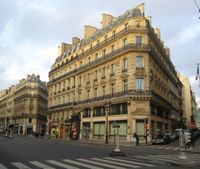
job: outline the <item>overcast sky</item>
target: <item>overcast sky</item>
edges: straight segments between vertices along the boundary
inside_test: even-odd
[[[200,106],[200,82],[195,80],[197,63],[200,63],[200,16],[193,0],[120,0],[0,0],[0,79],[0,89],[8,88],[10,86],[17,83],[20,79],[24,78],[28,74],[39,74],[44,81],[48,81],[48,73],[52,64],[57,56],[57,47],[62,42],[71,43],[71,38],[75,36],[83,38],[84,25],[92,25],[101,28],[100,24],[102,13],[112,14],[114,16],[119,16],[129,9],[131,9],[143,2],[145,3],[145,16],[152,16],[152,26],[161,29],[161,38],[171,50],[171,58],[176,68],[176,70],[189,77],[192,86],[196,94],[198,102]],[[200,5],[200,0],[195,1]]]

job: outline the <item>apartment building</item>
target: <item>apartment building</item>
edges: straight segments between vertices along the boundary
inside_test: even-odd
[[[182,74],[178,74],[179,78],[183,85],[182,86],[182,100],[183,118],[184,123],[185,127],[189,128],[191,124],[194,124],[195,122],[195,118],[194,116],[197,110],[197,105],[195,95],[193,91],[189,80],[188,77]]]
[[[20,80],[18,84],[12,86],[5,90],[0,91],[0,126],[5,129],[10,127],[11,125],[14,130],[15,133],[22,134],[31,134],[31,133],[36,131],[40,128],[42,127],[46,127],[47,117],[46,119],[47,103],[47,88],[46,83],[41,81],[39,75],[37,76],[33,74],[34,75],[28,75],[27,78]]]
[[[170,59],[170,50],[164,46],[164,44],[160,38],[160,30],[151,26],[151,17],[145,16],[144,3],[127,11],[118,17],[107,14],[102,14],[102,28],[99,29],[89,25],[85,26],[84,39],[80,40],[77,36],[72,38],[72,44],[62,43],[58,50],[58,56],[53,64],[49,73],[48,92],[48,122],[50,130],[54,129],[60,137],[68,137],[72,139],[90,139],[95,140],[99,139],[108,141],[113,139],[115,134],[118,132],[121,139],[131,141],[134,131],[138,134],[141,140],[150,139],[159,133],[173,130],[179,126],[180,116],[182,112],[181,103],[181,89],[182,85],[178,77],[174,66]],[[114,127],[119,125],[119,129]]]

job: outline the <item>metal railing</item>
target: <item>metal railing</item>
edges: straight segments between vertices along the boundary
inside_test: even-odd
[[[126,91],[118,92],[111,94],[109,94],[105,95],[92,98],[79,101],[75,102],[70,102],[66,103],[53,106],[52,106],[47,109],[52,110],[58,108],[74,106],[81,105],[85,104],[92,103],[99,101],[105,100],[105,101],[113,98],[117,98],[126,96],[129,97],[135,97],[133,96],[141,97],[148,96],[148,97],[152,95],[152,92],[149,90],[128,90]]]

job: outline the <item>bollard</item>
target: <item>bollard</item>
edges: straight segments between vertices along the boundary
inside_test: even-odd
[[[13,134],[12,130],[10,130],[9,137],[9,138],[13,138]]]
[[[180,131],[179,136],[179,159],[182,160],[186,160],[187,158],[185,154],[185,150],[184,137],[183,131]]]
[[[115,125],[114,128],[117,128],[117,131],[115,139],[115,148],[109,155],[114,157],[117,156],[125,156],[125,154],[124,153],[120,151],[119,144],[119,128],[120,126],[119,125]]]
[[[119,143],[119,132],[117,132],[115,139],[116,139],[115,142],[116,147],[115,147],[114,151],[116,152],[120,152]]]

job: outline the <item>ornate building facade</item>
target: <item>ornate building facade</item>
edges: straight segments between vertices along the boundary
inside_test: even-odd
[[[47,88],[46,83],[41,81],[39,76],[35,76],[34,74],[32,75],[28,75],[26,79],[22,79],[18,84],[12,86],[8,89],[0,91],[0,126],[5,129],[11,127],[9,126],[13,126],[14,132],[20,134],[31,134],[31,133],[36,131],[40,128],[46,126],[46,122],[47,120],[46,116],[47,106]]]
[[[85,34],[82,40],[76,37],[72,38],[72,44],[62,43],[59,49],[58,56],[49,73],[48,91],[49,95],[48,100],[48,120],[50,129],[55,127],[60,137],[70,136],[71,138],[76,137],[82,139],[103,139],[107,141],[113,138],[117,131],[119,132],[120,138],[131,142],[134,131],[143,139],[151,138],[157,134],[172,130],[178,127],[181,111],[181,84],[174,66],[170,59],[170,54],[169,49],[164,47],[163,43],[160,38],[160,29],[152,28],[151,23],[151,17],[144,16],[144,3],[135,8],[128,11],[116,18],[108,14],[103,14],[102,21],[102,28],[98,29],[92,26],[85,26]],[[121,127],[117,129],[114,127],[116,123]]]
[[[195,117],[194,117],[197,111],[197,105],[195,95],[191,87],[190,81],[189,80],[186,76],[182,74],[178,74],[179,78],[183,85],[182,86],[182,100],[183,118],[184,123],[185,127],[189,128],[192,123],[195,123]]]

